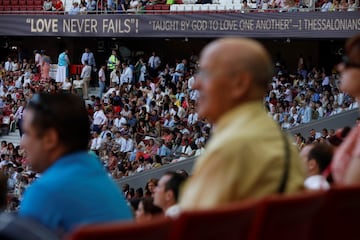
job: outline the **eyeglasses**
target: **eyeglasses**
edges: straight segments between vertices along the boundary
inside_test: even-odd
[[[360,68],[360,64],[351,62],[349,58],[347,56],[343,56],[342,60],[342,64],[343,63],[345,68]]]

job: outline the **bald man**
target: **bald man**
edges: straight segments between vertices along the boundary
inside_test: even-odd
[[[275,122],[268,117],[262,102],[263,97],[273,73],[271,60],[267,52],[258,42],[248,39],[221,39],[207,45],[200,56],[200,69],[194,86],[200,93],[198,113],[214,124],[214,132],[207,146],[205,151],[197,161],[192,176],[186,184],[181,195],[180,206],[184,210],[212,208],[233,202],[251,198],[258,198],[277,193],[292,193],[302,189],[305,175],[297,150],[283,133]]]

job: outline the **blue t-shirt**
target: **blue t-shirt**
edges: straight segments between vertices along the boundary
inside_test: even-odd
[[[66,66],[68,65],[67,58],[67,54],[64,52],[60,54],[58,58],[58,66]]]
[[[69,232],[75,227],[84,224],[100,222],[104,222],[128,220],[132,219],[132,214],[118,186],[109,177],[97,158],[85,152],[78,152],[64,156],[58,160],[44,172],[42,176],[31,185],[25,192],[20,208],[19,214],[24,217],[29,217],[38,221],[56,232]]]

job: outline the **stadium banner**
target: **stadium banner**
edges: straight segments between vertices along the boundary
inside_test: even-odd
[[[51,15],[0,15],[0,33],[4,36],[57,36],[80,37],[158,37],[166,38],[181,37],[198,37],[243,36],[257,38],[285,38],[289,37],[298,38],[347,38],[360,33],[360,16],[359,12],[299,12],[295,13],[245,13],[187,14],[121,14],[97,15],[93,14],[85,15],[61,15],[57,14]]]

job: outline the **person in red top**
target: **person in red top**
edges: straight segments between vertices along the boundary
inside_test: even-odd
[[[64,6],[62,1],[61,0],[57,0],[54,7],[55,7],[55,11],[64,11]]]

